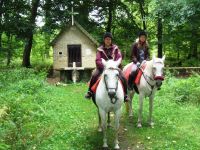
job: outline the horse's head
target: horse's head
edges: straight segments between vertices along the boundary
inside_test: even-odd
[[[161,58],[155,58],[155,56],[153,56],[153,60],[152,71],[154,80],[156,80],[156,84],[158,88],[159,87],[162,85],[162,82],[164,79],[163,73],[164,67],[165,56],[164,56]]]
[[[106,88],[106,89],[108,92],[108,94],[110,98],[114,98],[116,94],[118,86],[119,74],[119,70],[118,66],[120,65],[121,61],[121,59],[120,59],[116,61],[110,60],[106,61],[103,59],[102,58],[102,62],[104,66],[104,70],[103,77]]]

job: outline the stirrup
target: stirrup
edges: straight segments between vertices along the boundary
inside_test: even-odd
[[[126,102],[130,101],[130,99],[128,95],[127,95],[125,96],[124,97],[124,102]]]
[[[93,93],[90,91],[88,91],[85,96],[86,99],[90,99],[92,97]]]
[[[133,85],[128,85],[128,90],[133,90]]]

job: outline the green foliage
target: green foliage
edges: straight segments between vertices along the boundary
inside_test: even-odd
[[[0,102],[1,100],[0,108],[6,107],[6,114],[5,119],[0,121],[1,126],[0,128],[1,136],[0,141],[2,148],[7,147],[17,149],[24,149],[28,148],[28,143],[32,143],[31,141],[38,138],[34,136],[41,126],[41,121],[47,119],[47,115],[45,118],[43,109],[40,105],[47,100],[45,93],[49,91],[49,87],[45,87],[44,78],[46,75],[46,73],[37,73],[32,69],[22,69],[6,70],[0,73],[0,84],[1,84],[0,88],[2,92],[0,95]],[[37,140],[34,142],[38,142]],[[23,144],[26,143],[27,145]]]
[[[83,0],[85,1],[73,0],[74,11],[79,13],[79,15],[75,15],[75,20],[78,22],[101,43],[102,41],[102,36],[108,25],[109,15],[108,15],[110,4],[112,8],[112,28],[111,30],[114,36],[114,41],[121,49],[125,59],[129,59],[131,45],[137,36],[138,31],[142,29],[144,19],[147,27],[148,37],[151,53],[157,52],[157,23],[158,15],[162,17],[163,31],[163,50],[166,55],[167,53],[167,59],[173,57],[173,62],[169,61],[171,66],[195,66],[200,64],[198,63],[190,63],[192,59],[199,60],[199,29],[200,5],[199,0],[149,0],[142,1],[134,0],[122,0],[124,1],[117,0],[110,3],[106,0],[102,1],[95,1]],[[0,58],[1,66],[11,61],[11,62],[18,58],[22,59],[23,50],[26,43],[26,39],[30,34],[31,29],[34,33],[33,48],[32,46],[31,60],[38,59],[45,61],[51,57],[52,53],[49,44],[52,39],[56,36],[57,32],[68,23],[70,22],[71,16],[71,8],[72,6],[71,1],[59,0],[47,0],[43,3],[41,0],[38,12],[37,17],[41,17],[44,24],[43,26],[39,25],[36,18],[35,23],[30,23],[30,19],[31,1],[20,1],[3,0],[0,6]],[[139,4],[142,4],[144,9],[144,18],[142,19],[141,14],[142,12]],[[181,62],[179,65],[176,61]]]
[[[36,71],[32,69],[23,69],[2,70],[0,74],[0,112],[5,111],[4,115],[0,115],[0,149],[42,149],[46,150],[53,149],[81,150],[90,149],[101,149],[102,143],[102,134],[97,132],[97,118],[96,108],[92,102],[84,100],[84,94],[87,89],[86,83],[73,84],[69,84],[65,87],[53,86],[48,85],[45,80],[46,73]],[[187,79],[178,79],[174,77],[168,72],[160,91],[156,94],[154,110],[155,128],[148,128],[146,122],[148,114],[148,101],[144,101],[144,127],[141,129],[136,128],[135,124],[138,116],[138,97],[137,94],[133,102],[134,114],[134,122],[128,120],[125,113],[122,114],[120,133],[120,144],[122,149],[129,147],[133,149],[187,149],[198,150],[199,144],[199,117],[200,113],[199,104],[199,87],[200,75],[195,75]],[[113,133],[114,129],[108,129],[109,142],[109,146],[112,146]]]
[[[195,65],[199,66],[200,65],[196,63],[194,64],[189,63],[190,59],[192,60],[193,59],[198,60],[199,56],[199,45],[198,47],[199,40],[198,35],[199,37],[199,27],[198,29],[199,23],[200,11],[199,7],[200,5],[199,1],[193,0],[179,0],[175,1],[171,0],[167,1],[158,0],[154,0],[150,2],[150,6],[151,14],[153,14],[149,17],[155,19],[159,16],[158,15],[162,18],[163,28],[163,40],[164,50],[168,57],[176,59],[173,63],[177,61],[182,62],[182,64],[176,64],[176,66],[188,66],[190,65],[195,66]],[[169,64],[172,66],[175,64]]]
[[[170,87],[174,92],[174,98],[175,96],[174,100],[177,102],[182,104],[183,102],[187,102],[192,103],[196,105],[199,105],[200,103],[200,98],[199,100],[200,94],[199,92],[200,88],[199,84],[200,78],[200,76],[198,75],[195,77],[190,77],[186,79],[182,79],[181,81],[177,82],[175,81],[174,83],[176,84],[171,84]],[[176,78],[175,80],[177,80]]]
[[[188,60],[182,61],[182,63],[183,61],[182,66],[191,67],[189,66],[199,67],[200,65],[200,59],[197,59],[193,58]]]

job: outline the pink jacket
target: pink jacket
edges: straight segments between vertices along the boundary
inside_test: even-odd
[[[120,58],[122,58],[121,52],[120,51],[117,45],[112,44],[110,48],[108,48],[108,49],[103,46],[105,45],[101,45],[98,49],[97,47],[96,61],[96,65],[97,69],[103,70],[102,58],[106,60],[112,59],[116,61]]]

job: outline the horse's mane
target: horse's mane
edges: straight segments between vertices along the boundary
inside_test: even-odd
[[[154,59],[147,61],[146,60],[147,66],[147,67],[151,67],[152,69],[153,65],[153,61],[156,63],[164,64],[164,63],[161,58],[156,58],[153,60]]]

